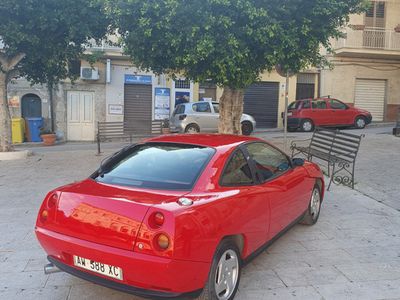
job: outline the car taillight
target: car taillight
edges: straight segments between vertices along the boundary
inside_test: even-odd
[[[48,199],[47,202],[47,206],[49,209],[54,207],[57,203],[58,199],[58,197],[57,193],[52,194]]]
[[[174,217],[172,213],[168,211],[162,211],[154,207],[148,211],[148,216],[143,221],[137,236],[134,247],[134,251],[138,251],[139,253],[163,257],[172,257],[173,253],[174,237],[175,228],[174,227]]]
[[[57,203],[61,194],[58,192],[50,192],[46,197],[43,202],[43,203],[39,212],[38,219],[43,224],[49,221],[49,220],[53,220],[55,219]]]
[[[184,114],[179,116],[179,120],[183,120],[186,119],[187,115]]]
[[[149,225],[153,228],[161,228],[164,223],[165,219],[164,215],[160,212],[156,212],[152,214],[149,219]]]
[[[46,209],[42,211],[40,215],[40,220],[43,222],[47,221],[48,216],[48,212]]]
[[[158,248],[163,251],[167,249],[168,249],[170,243],[169,241],[169,237],[165,234],[161,233],[155,237],[155,241]]]

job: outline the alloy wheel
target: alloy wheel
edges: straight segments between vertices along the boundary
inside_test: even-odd
[[[235,251],[231,250],[226,250],[219,260],[215,275],[215,282],[214,280],[216,294],[219,300],[225,300],[229,299],[234,292],[238,281],[239,273],[239,261]]]
[[[318,190],[319,189],[314,189],[313,192],[311,200],[310,208],[310,212],[313,219],[314,220],[316,220],[318,217],[320,211],[321,201],[320,194]]]
[[[362,118],[358,118],[356,122],[357,128],[364,128],[366,124],[364,119]]]
[[[313,126],[311,122],[310,121],[306,121],[304,122],[302,127],[305,132],[307,132],[311,131]]]

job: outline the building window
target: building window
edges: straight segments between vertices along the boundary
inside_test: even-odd
[[[79,60],[74,60],[69,62],[68,67],[71,74],[75,77],[80,77],[81,61]]]
[[[199,88],[199,100],[202,101],[217,101],[217,100],[216,94],[217,88],[215,84],[208,82],[204,82],[206,83],[200,83]]]
[[[175,88],[178,89],[190,89],[190,81],[185,79],[184,80],[180,79],[179,80],[175,80]]]
[[[381,1],[372,1],[371,5],[366,13],[365,23],[366,27],[381,28],[385,28],[385,2]]]

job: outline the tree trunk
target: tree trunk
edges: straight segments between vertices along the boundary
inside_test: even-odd
[[[13,150],[12,142],[11,129],[11,117],[8,105],[7,92],[7,84],[8,80],[7,78],[7,74],[1,71],[0,72],[0,152],[7,152]]]
[[[220,103],[219,108],[220,108],[219,127],[219,133],[226,134],[242,135],[241,124],[241,118],[243,110],[244,89],[233,89],[228,87],[224,87],[223,93],[220,99]]]

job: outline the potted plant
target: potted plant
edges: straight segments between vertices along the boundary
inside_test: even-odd
[[[170,128],[169,119],[167,118],[163,120],[162,123],[162,134],[170,134]]]
[[[43,141],[43,144],[47,146],[51,146],[55,144],[56,138],[56,134],[50,130],[44,129],[42,128],[40,131],[40,135]]]

